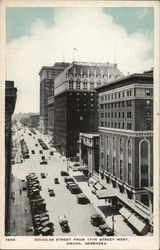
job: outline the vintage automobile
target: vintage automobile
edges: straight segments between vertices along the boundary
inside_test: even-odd
[[[106,223],[104,224],[99,226],[99,230],[95,231],[95,234],[98,236],[114,236],[114,232],[113,229],[111,229]]]
[[[93,214],[90,219],[91,224],[95,226],[98,226],[104,224],[105,222],[104,218],[100,215],[98,214]]]
[[[65,183],[70,182],[74,182],[74,179],[72,177],[68,176],[64,177],[64,182],[67,182]]]
[[[58,178],[54,178],[54,182],[55,184],[59,184],[59,179]]]
[[[47,160],[45,159],[41,161],[40,164],[40,165],[44,165],[42,164],[47,165],[48,164]]]
[[[66,188],[69,189],[71,185],[72,186],[77,184],[76,183],[72,181],[71,182],[67,182],[66,184]]]
[[[52,236],[53,235],[53,231],[54,231],[52,227],[44,227],[41,231],[42,236]]]
[[[80,204],[86,204],[90,203],[89,198],[88,200],[87,196],[82,193],[78,195],[77,196],[77,203]]]
[[[69,173],[65,171],[61,171],[61,176],[69,176]]]
[[[71,193],[74,194],[78,194],[82,193],[82,191],[78,185],[74,186],[71,186],[70,189]]]
[[[35,154],[35,150],[31,150],[31,153],[34,154]]]
[[[70,232],[70,228],[68,222],[68,221],[65,215],[62,217],[63,216],[59,216],[59,223],[62,229],[62,232]]]
[[[41,178],[46,178],[46,173],[41,173]]]
[[[48,190],[50,197],[56,196],[55,195],[55,193],[53,189],[48,189]]]

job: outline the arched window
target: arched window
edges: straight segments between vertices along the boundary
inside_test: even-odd
[[[106,141],[106,147],[109,148],[110,147],[110,143],[109,136],[107,136]]]
[[[70,79],[69,82],[69,89],[73,89],[73,79]]]
[[[141,181],[140,179],[141,183],[141,187],[145,187],[148,186],[149,180],[149,162],[148,147],[148,141],[145,141],[145,140],[141,142],[140,147],[140,161],[141,163],[140,167]]]
[[[128,184],[131,185],[132,183],[132,141],[130,140],[128,140]]]
[[[93,90],[94,88],[94,82],[90,82],[90,90]]]
[[[80,79],[76,79],[76,89],[79,90],[80,88]]]
[[[100,86],[101,85],[101,81],[99,79],[97,82],[97,86]]]
[[[83,90],[87,90],[88,89],[87,86],[87,82],[88,81],[84,80],[83,85]]]
[[[116,148],[116,140],[114,136],[113,138],[113,150],[117,149]]]
[[[120,154],[119,167],[120,179],[123,180],[123,162],[124,164],[123,157],[124,147],[123,140],[124,139],[120,138],[120,142],[119,146]]]

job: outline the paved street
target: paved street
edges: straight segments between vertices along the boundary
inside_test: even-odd
[[[24,138],[26,142],[29,149],[30,159],[26,159],[22,164],[17,164],[13,165],[13,176],[22,180],[26,178],[29,173],[34,172],[39,178],[42,189],[41,194],[47,204],[46,207],[49,212],[50,220],[54,223],[55,227],[54,235],[57,236],[65,235],[76,236],[95,236],[95,232],[97,228],[90,224],[90,216],[95,213],[100,213],[104,216],[105,213],[106,217],[106,221],[112,228],[112,218],[111,213],[107,215],[106,211],[106,204],[104,200],[98,200],[96,196],[91,192],[91,187],[89,187],[86,181],[86,177],[80,172],[75,172],[73,173],[70,169],[70,175],[73,175],[78,184],[91,201],[91,204],[87,204],[83,205],[78,204],[76,200],[76,195],[70,193],[70,192],[66,187],[64,180],[63,181],[64,177],[60,176],[60,170],[67,170],[67,164],[56,151],[53,157],[49,155],[50,150],[43,150],[43,154],[48,161],[48,165],[40,165],[42,155],[38,152],[42,149],[37,140],[39,138],[43,139],[48,146],[49,138],[46,136],[42,135],[38,132],[34,135],[30,136],[28,128],[24,134],[24,128],[20,131],[18,131],[18,136],[20,140],[21,133],[25,135],[21,138]],[[133,235],[132,231],[126,224],[123,220],[122,216],[118,214],[119,215],[115,215],[115,230],[117,235]],[[63,233],[59,224],[59,220],[58,216],[65,216],[67,217],[71,231],[70,233]],[[55,192],[55,197],[50,197],[48,191],[48,187],[53,188]],[[40,174],[43,172],[47,173],[47,178],[42,180]],[[54,178],[59,178],[60,184],[54,184]],[[19,224],[22,231],[25,229],[21,227],[22,222],[20,220]],[[31,150],[35,150],[35,154],[31,154]],[[24,211],[25,208],[24,204],[22,210]],[[34,146],[38,142],[38,147]],[[20,157],[20,152],[16,155]],[[24,234],[19,232],[19,236]],[[31,217],[28,213],[28,217],[32,218]],[[18,223],[15,224],[18,226]]]

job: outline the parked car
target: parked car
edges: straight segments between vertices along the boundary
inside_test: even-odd
[[[82,193],[82,191],[79,187],[78,185],[76,186],[71,186],[70,189],[71,193],[74,194],[78,194]]]
[[[35,154],[35,150],[31,150],[32,154]]]
[[[55,196],[55,193],[53,189],[49,189],[49,191],[48,191],[50,196],[52,197]]]
[[[39,163],[42,165],[44,164],[45,165],[49,164],[48,163],[46,159],[45,159]]]
[[[100,215],[98,214],[93,214],[90,219],[91,224],[95,226],[98,226],[104,224],[105,222],[104,218]]]
[[[57,178],[55,178],[54,181],[55,184],[59,184],[59,179]]]
[[[41,178],[46,178],[46,173],[41,173]]]
[[[42,154],[44,152],[41,150],[39,150],[39,153]]]
[[[64,179],[64,182],[68,183],[66,182],[72,182],[70,181],[74,182],[74,179],[72,177],[68,176],[67,175]]]
[[[69,176],[69,173],[65,171],[61,171],[61,176]]]
[[[114,232],[113,229],[111,229],[106,223],[104,224],[99,226],[99,230],[98,230],[94,233],[98,236],[105,236],[103,235],[110,236],[114,236]]]
[[[87,196],[82,193],[78,195],[77,196],[77,203],[80,204],[86,204],[90,203],[90,202]]]
[[[75,182],[71,181],[72,182],[67,182],[66,184],[66,188],[69,189],[70,185],[76,185]]]

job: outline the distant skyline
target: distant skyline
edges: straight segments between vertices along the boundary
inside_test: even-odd
[[[6,17],[7,64],[7,79],[15,81],[15,85],[18,89],[18,93],[15,112],[39,112],[39,87],[40,83],[39,76],[39,72],[42,66],[51,66],[57,61],[73,62],[73,48],[79,49],[75,54],[76,60],[81,61],[106,62],[108,61],[112,63],[116,61],[120,70],[125,74],[129,73],[141,72],[148,70],[154,65],[153,59],[154,51],[153,43],[154,39],[154,8],[132,7],[121,8],[116,7],[112,8],[7,8]]]

